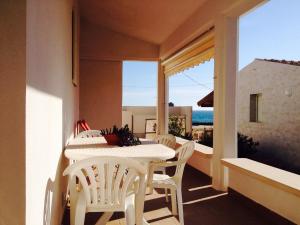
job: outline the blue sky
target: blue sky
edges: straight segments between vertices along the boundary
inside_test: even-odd
[[[239,23],[239,70],[250,63],[256,58],[267,58],[293,60],[300,60],[300,0],[271,0],[265,4],[249,12],[241,17]],[[152,106],[156,105],[157,71],[157,64],[154,62],[139,62],[127,61],[123,63],[123,105],[129,105]],[[197,67],[195,67],[173,76],[169,80],[169,100],[173,102],[178,106],[183,106],[192,105],[194,110],[200,110],[196,103],[200,99],[213,90],[213,59]]]

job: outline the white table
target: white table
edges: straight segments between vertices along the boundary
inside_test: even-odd
[[[70,140],[67,146],[67,149],[76,146],[80,148],[83,148],[87,146],[88,145],[92,146],[97,145],[99,146],[97,147],[114,147],[112,146],[107,145],[107,143],[104,137],[91,137],[89,138],[77,138]],[[140,139],[142,145],[147,144],[154,144],[156,143],[152,140],[141,138]]]
[[[81,138],[73,139],[66,148],[64,153],[67,158],[71,160],[80,160],[85,159],[90,157],[101,156],[114,156],[130,158],[135,159],[147,166],[149,162],[153,161],[162,160],[166,160],[175,157],[175,151],[172,149],[160,144],[153,144],[145,139],[140,141],[145,144],[140,145],[127,147],[109,146],[103,137],[96,137],[94,138]],[[144,201],[136,204],[136,210],[142,210],[136,214],[142,215],[144,207]],[[105,213],[103,217],[103,224],[111,217],[112,213]],[[143,223],[148,224],[144,218],[143,219]],[[145,188],[146,186],[147,180],[145,183]],[[145,189],[143,193],[145,195]]]

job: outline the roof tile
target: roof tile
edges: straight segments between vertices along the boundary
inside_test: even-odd
[[[270,62],[280,63],[285,64],[297,66],[300,66],[300,61],[284,60],[268,59],[256,59],[258,60]]]

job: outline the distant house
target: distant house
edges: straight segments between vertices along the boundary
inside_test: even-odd
[[[295,161],[300,159],[300,62],[280,60],[268,60],[256,59],[239,72],[237,95],[237,108],[238,112],[237,116],[238,126],[238,130],[242,133],[250,136],[260,142],[260,147],[266,151],[272,151],[277,155],[281,157],[288,157],[295,163],[300,163]]]
[[[237,119],[238,131],[253,138],[260,143],[260,148],[266,151],[270,151],[278,157],[288,157],[291,163],[299,163],[300,157],[300,61],[270,60],[256,59],[239,72],[237,94]],[[212,105],[213,93],[211,93],[199,101],[197,105]]]
[[[197,105],[201,107],[213,107],[214,99],[213,101],[214,96],[214,92],[213,91],[211,92],[207,95],[197,102]]]

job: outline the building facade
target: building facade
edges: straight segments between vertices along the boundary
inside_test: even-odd
[[[269,60],[256,59],[240,71],[238,78],[237,101],[237,119],[238,131],[248,136],[253,137],[254,140],[259,142],[260,150],[266,153],[272,151],[273,156],[279,158],[284,158],[290,162],[292,167],[298,165],[300,158],[300,100],[300,62],[289,61]]]

